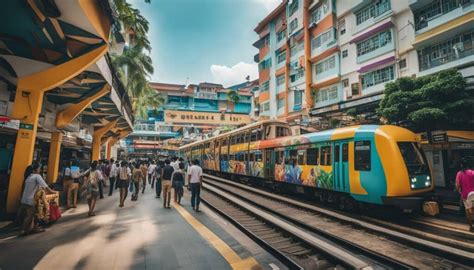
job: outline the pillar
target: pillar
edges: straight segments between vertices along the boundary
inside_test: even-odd
[[[60,132],[53,132],[51,137],[50,152],[49,150],[48,164],[47,179],[49,183],[54,183],[57,181],[59,172],[59,168],[60,154],[61,147],[63,134]]]
[[[312,74],[311,51],[311,33],[309,29],[310,16],[309,5],[310,5],[309,0],[304,0],[303,9],[303,16],[304,38],[304,44],[305,66],[305,104],[304,108],[308,114],[313,106],[313,98],[311,86],[312,82]]]
[[[107,142],[106,155],[106,159],[109,160],[110,160],[111,156],[112,148],[115,144],[117,141],[117,139],[113,138],[112,138]]]
[[[100,149],[102,144],[101,140],[104,135],[111,129],[115,126],[119,119],[115,119],[104,126],[96,130],[93,135],[92,150],[92,161],[101,159],[100,158]]]
[[[12,112],[12,118],[20,120],[20,127],[17,136],[12,163],[12,169],[9,181],[7,200],[7,213],[13,213],[17,210],[20,200],[22,187],[24,180],[24,174],[26,167],[32,163],[33,154],[37,131],[38,120],[42,107],[44,93],[61,85],[79,74],[88,67],[95,62],[107,52],[108,46],[104,45],[68,62],[47,69],[18,79],[15,100]]]

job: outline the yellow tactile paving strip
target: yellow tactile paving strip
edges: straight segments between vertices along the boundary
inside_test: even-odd
[[[216,235],[204,225],[201,223],[182,207],[175,204],[174,207],[187,222],[207,241],[219,252],[230,265],[234,269],[238,270],[242,269],[263,269],[257,261],[252,257],[247,258],[243,259],[223,241]]]

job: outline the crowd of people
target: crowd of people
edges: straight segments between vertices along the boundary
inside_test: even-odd
[[[79,167],[74,161],[64,163],[60,171],[60,179],[62,179],[63,192],[65,196],[66,208],[77,208],[78,196],[87,198],[88,216],[95,216],[95,208],[98,199],[103,199],[106,186],[108,189],[108,196],[112,196],[115,190],[119,190],[119,208],[124,207],[129,191],[131,192],[131,201],[137,201],[140,193],[145,193],[147,186],[155,190],[156,198],[162,198],[164,208],[169,208],[173,192],[174,204],[181,204],[185,185],[191,192],[191,205],[194,211],[199,211],[201,185],[203,172],[198,160],[189,161],[174,156],[163,160],[151,160],[143,161],[124,160],[120,161],[115,159],[93,161],[87,169]],[[54,193],[58,192],[49,187],[44,180],[40,172],[40,165],[34,163],[25,170],[25,179],[22,198],[18,216],[22,218],[22,226],[21,235],[42,231],[39,226],[35,209],[35,194],[40,191],[47,193]]]

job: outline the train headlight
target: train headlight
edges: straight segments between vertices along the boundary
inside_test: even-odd
[[[426,181],[425,184],[426,187],[429,187],[430,186],[430,182],[428,181]]]
[[[416,183],[417,180],[414,176],[411,180],[412,183]]]
[[[411,188],[414,189],[415,187],[414,183],[413,185],[412,183]]]
[[[428,176],[427,175],[426,180],[430,180],[430,176]]]

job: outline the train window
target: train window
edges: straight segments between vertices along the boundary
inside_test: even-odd
[[[221,154],[221,160],[224,161],[228,161],[228,155],[227,154],[223,154],[222,156]]]
[[[340,160],[340,146],[338,145],[335,146],[334,160],[335,162],[339,162]]]
[[[249,161],[255,161],[255,154],[254,153],[250,153],[250,156]]]
[[[255,161],[260,162],[262,161],[262,154],[261,153],[257,153],[255,156]]]
[[[348,144],[346,143],[345,142],[342,146],[342,162],[348,162]]]
[[[276,163],[280,164],[284,162],[284,151],[276,151],[275,154],[275,159],[276,157],[275,163]]]
[[[322,148],[321,146],[320,157],[320,165],[326,166],[330,166],[332,164],[331,157],[331,146],[323,146]]]
[[[245,141],[243,142],[248,143],[250,142],[250,133],[246,133],[245,136]]]
[[[360,171],[370,171],[371,169],[371,146],[370,141],[356,141],[354,146],[355,148],[354,154],[355,164],[355,170]]]
[[[288,129],[285,127],[277,127],[276,130],[276,135],[277,139],[279,137],[283,137],[288,136]]]
[[[266,129],[265,138],[269,138],[270,134],[271,134],[272,126],[267,126]]]
[[[229,162],[231,160],[235,160],[235,156],[233,155],[229,155]]]
[[[239,154],[239,159],[238,160],[243,162],[244,160],[245,162],[245,154]]]
[[[306,164],[309,165],[318,165],[319,148],[311,148],[306,150]]]
[[[285,164],[289,165],[293,164],[293,162],[297,163],[298,151],[296,150],[291,150],[290,149],[288,157],[287,155],[286,157]]]
[[[297,163],[299,165],[305,165],[305,152],[307,151],[303,150],[298,150]]]
[[[240,144],[241,138],[241,136],[239,135],[237,135],[235,140],[235,144]]]

